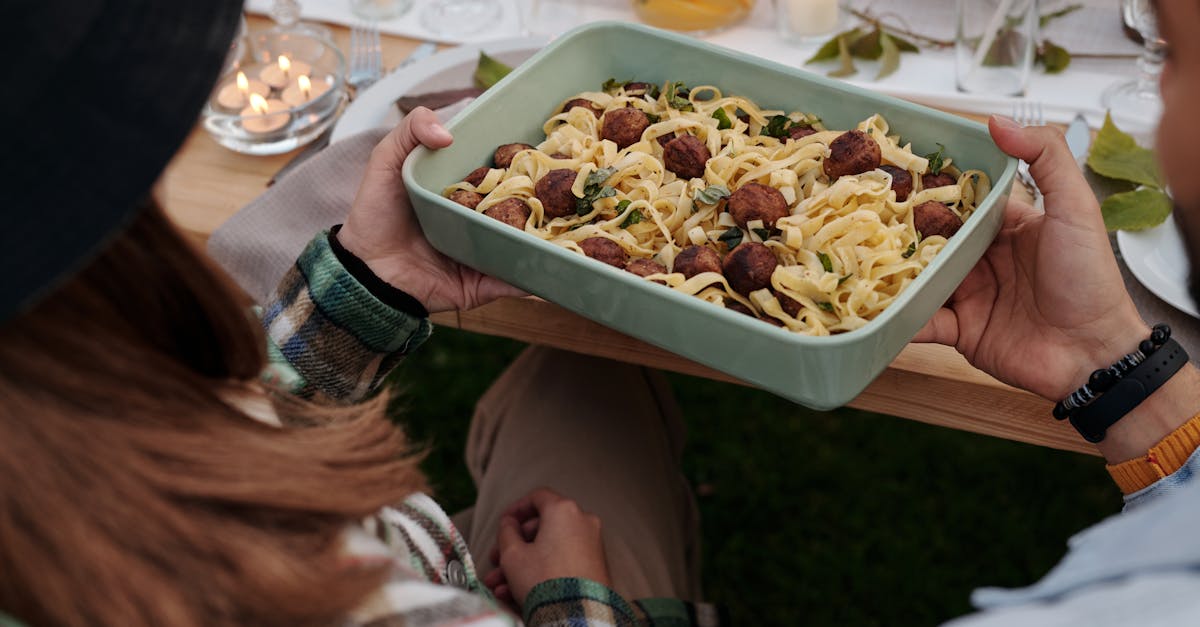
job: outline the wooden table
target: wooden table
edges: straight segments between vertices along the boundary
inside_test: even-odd
[[[849,406],[923,422],[1056,448],[1095,454],[1095,448],[1081,439],[1069,425],[1050,419],[1050,402],[1003,384],[969,365],[958,353],[949,347],[912,344],[905,348],[884,373]],[[169,216],[200,245],[219,225],[263,191],[266,182],[292,155],[257,157],[241,155],[222,148],[198,125],[165,173],[159,192]],[[731,377],[606,328],[556,306],[536,299],[505,299],[472,311],[434,315],[436,324],[650,366],[725,381],[735,381]],[[384,67],[395,67],[420,42],[401,38],[383,37]],[[344,51],[348,49],[349,30],[332,26],[335,38]],[[270,24],[263,18],[250,17],[251,29]]]

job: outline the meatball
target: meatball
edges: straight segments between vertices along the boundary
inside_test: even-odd
[[[620,245],[609,239],[602,237],[590,237],[579,242],[579,246],[587,256],[620,269],[624,268],[628,259],[628,255]]]
[[[625,93],[629,95],[642,94],[652,91],[654,86],[645,82],[629,82],[624,87]]]
[[[942,172],[937,174],[927,173],[922,176],[923,189],[928,189],[940,187],[956,185],[958,181],[952,174]]]
[[[667,273],[667,269],[661,264],[650,259],[642,258],[637,258],[629,261],[625,268],[628,271],[638,276],[645,277],[655,274],[663,274]]]
[[[939,235],[949,239],[963,226],[963,221],[944,204],[936,201],[927,201],[913,208],[914,225],[917,231],[924,237]]]
[[[724,274],[732,289],[742,294],[747,294],[770,286],[770,279],[775,269],[779,264],[777,259],[766,245],[755,242],[747,242],[739,245],[725,257],[722,265]]]
[[[677,138],[671,133],[670,133],[657,137],[656,140],[660,145],[664,147],[671,142]]]
[[[757,317],[757,314],[750,308],[738,301],[730,299],[725,302],[726,308],[739,313],[753,317]]]
[[[802,309],[802,304],[798,301],[783,293],[777,290],[773,290],[773,294],[778,300],[783,311],[794,318],[800,314]]]
[[[483,199],[482,195],[478,193],[466,190],[454,190],[449,196],[450,200],[471,209],[475,209]]]
[[[761,220],[766,228],[773,228],[778,219],[788,216],[790,212],[786,200],[780,191],[772,187],[757,183],[748,183],[732,193],[727,202],[727,209],[737,224],[743,228],[747,228],[748,223],[755,220]]]
[[[575,107],[581,107],[590,110],[598,119],[601,115],[601,112],[594,102],[584,98],[574,98],[565,103],[561,111],[564,113],[568,112]]]
[[[564,217],[575,213],[577,197],[571,192],[577,176],[575,171],[568,169],[556,169],[549,172],[536,182],[534,189],[535,196],[542,203],[545,215],[549,218]]]
[[[519,198],[508,198],[494,205],[483,211],[484,215],[498,220],[523,231],[531,213],[531,209],[525,201]]]
[[[530,145],[522,143],[512,143],[499,146],[492,157],[496,168],[507,168],[511,166],[512,159],[516,154],[525,150],[530,150],[535,148]]]
[[[681,251],[674,260],[674,272],[681,273],[688,279],[705,272],[722,272],[720,257],[716,251],[704,246],[689,246]]]
[[[680,177],[688,179],[703,177],[707,161],[711,158],[711,154],[703,141],[693,135],[683,135],[668,142],[664,147],[664,163],[666,168]]]
[[[643,133],[650,124],[649,118],[640,110],[630,107],[609,111],[603,115],[601,137],[617,144],[618,148],[623,149],[639,141]]]
[[[880,145],[864,131],[852,130],[844,133],[832,141],[829,146],[831,154],[825,160],[823,164],[824,173],[832,180],[845,175],[859,174],[873,170],[880,166],[882,157]]]
[[[902,202],[907,199],[913,188],[913,180],[911,174],[906,170],[897,166],[883,165],[878,168],[890,174],[892,178],[891,189],[895,192],[897,201]]]
[[[804,137],[815,134],[817,131],[811,127],[794,125],[787,130],[787,138],[794,140],[798,140]]]
[[[464,177],[463,181],[472,185],[473,186],[478,186],[484,179],[490,171],[490,168],[486,167],[479,167],[474,170]]]

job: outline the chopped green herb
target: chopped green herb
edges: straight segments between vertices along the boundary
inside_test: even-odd
[[[852,272],[851,274],[846,275],[839,278],[838,282],[838,286],[841,286],[842,284],[853,276]]]
[[[709,205],[715,205],[722,199],[729,197],[731,193],[727,187],[720,185],[712,185],[702,190],[698,190],[694,193],[693,198],[694,203]]]
[[[770,229],[764,228],[755,228],[751,230],[761,239],[765,241],[770,238],[771,233]]]
[[[912,257],[915,253],[917,249],[917,243],[913,241],[902,255],[902,257],[906,259]]]
[[[818,307],[828,312],[833,312],[834,308],[833,304],[829,302],[817,302]]]
[[[584,196],[576,200],[576,213],[581,216],[586,215],[592,211],[594,202],[601,199],[616,196],[616,190],[610,186],[602,185],[616,172],[616,168],[602,168],[590,173],[585,181]]]
[[[643,221],[644,217],[640,210],[634,209],[620,225],[623,229]],[[626,200],[620,202],[617,207],[618,213],[623,212],[628,205],[630,201]]]
[[[646,117],[652,125],[661,121],[661,116],[654,114],[649,113],[645,113]]]
[[[616,168],[601,168],[590,173],[585,181],[585,195],[587,192],[587,188],[601,185],[611,177],[617,171]]]
[[[668,106],[681,111],[693,111],[694,107],[688,99],[691,90],[682,82],[672,82],[667,85],[666,97]]]
[[[718,108],[713,112],[712,117],[718,120],[718,129],[721,130],[729,129],[733,126],[731,121],[724,109]]]
[[[945,147],[942,143],[935,144],[940,148],[936,152],[925,155],[925,158],[929,160],[929,171],[935,175],[939,174],[944,165],[943,154]]]
[[[823,252],[818,252],[817,255],[823,268],[827,272],[833,272],[833,268],[831,259],[828,255]]]
[[[777,115],[770,118],[767,125],[762,129],[761,134],[781,139],[787,137],[787,131],[793,123],[787,116],[781,115]]]
[[[740,228],[736,227],[732,227],[718,237],[718,241],[724,243],[731,250],[736,247],[742,242],[743,234]]]
[[[610,78],[602,83],[602,91],[609,92],[614,91],[627,85],[630,81],[619,81],[614,78]]]

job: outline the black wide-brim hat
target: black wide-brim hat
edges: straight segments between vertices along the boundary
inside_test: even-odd
[[[0,167],[2,219],[0,223],[0,323],[27,308],[83,266],[126,224],[170,159],[187,136],[220,71],[240,20],[242,0],[18,0],[6,3],[0,23],[0,49],[6,66],[0,73]]]

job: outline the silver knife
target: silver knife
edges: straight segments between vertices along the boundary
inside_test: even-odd
[[[268,188],[296,167],[325,148],[329,144],[333,127],[331,126],[278,170],[267,183]],[[425,42],[414,49],[392,72],[399,70],[436,53],[438,49],[437,44],[432,42]]]
[[[1085,117],[1082,113],[1078,113],[1069,125],[1065,133],[1068,146],[1071,153],[1075,158],[1077,163],[1081,164],[1086,160],[1087,154],[1091,141],[1091,132]]]

